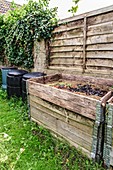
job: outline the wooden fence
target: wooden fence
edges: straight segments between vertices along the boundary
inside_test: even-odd
[[[85,74],[98,76],[109,77],[109,76],[113,77],[113,6],[109,6],[109,7],[104,8],[90,12],[84,14],[69,18],[63,20],[59,22],[59,26],[54,29],[53,34],[53,38],[51,39],[49,48],[50,50],[49,59],[49,63],[48,72],[52,72],[75,73],[83,73]]]

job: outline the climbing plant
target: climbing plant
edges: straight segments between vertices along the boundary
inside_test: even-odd
[[[56,8],[48,9],[49,0],[38,0],[38,2],[34,2],[33,0],[29,0],[28,4],[23,5],[22,7],[17,7],[13,2],[12,5],[12,10],[8,11],[5,15],[0,17],[0,22],[2,26],[0,30],[0,34],[4,35],[3,38],[1,35],[2,41],[3,47],[5,54],[7,57],[10,64],[27,68],[32,68],[33,66],[33,49],[34,41],[37,39],[39,41],[42,39],[47,39],[51,37],[51,33],[54,28],[55,24],[57,23],[56,14]],[[1,33],[4,31],[4,34]]]
[[[4,54],[4,50],[5,40],[5,30],[3,18],[3,15],[0,15],[0,62],[4,62],[4,56],[5,58]]]
[[[72,8],[67,11],[70,12],[74,15],[77,11],[78,9],[78,4],[80,0],[73,0],[71,1],[75,4],[71,7]]]

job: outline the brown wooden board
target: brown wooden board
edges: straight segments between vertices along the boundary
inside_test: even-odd
[[[88,21],[88,25],[93,25],[107,22],[113,21],[113,13],[112,9],[113,7],[111,6],[110,5],[109,11],[108,13],[108,8],[104,8],[104,10],[102,9],[103,10],[100,9],[99,13],[97,9],[97,11],[96,15],[90,17],[90,13],[89,12]]]
[[[81,116],[74,112],[68,110],[59,106],[42,99],[36,96],[30,95],[30,106],[43,111],[50,115],[59,119],[63,121],[64,122],[66,122],[71,125],[76,127],[77,128],[81,130],[85,133],[87,133],[92,136],[92,129],[94,121],[91,120]]]
[[[65,77],[66,80],[72,80],[72,79],[80,82],[80,76],[58,75],[56,73],[56,78],[54,74],[52,79],[52,74],[51,76],[47,76],[44,78],[35,78],[28,81],[29,93],[33,95],[35,95],[43,99],[67,109],[75,112],[89,118],[94,120],[95,118],[96,104],[98,100],[90,97],[90,96],[81,95],[63,90],[62,89],[58,89],[47,84],[47,85],[43,83],[51,82],[55,80],[58,80]],[[96,79],[93,78],[91,79],[87,77],[85,78],[81,77],[81,82],[88,82],[89,79],[89,82],[98,85],[102,88],[106,86],[109,86],[113,82],[112,80],[106,81],[105,81],[102,79],[95,81]],[[106,88],[110,89],[108,87]],[[103,83],[104,81],[104,85]]]
[[[81,51],[79,52],[83,51],[83,46],[81,45],[82,46],[78,46],[74,45],[76,46],[62,46],[58,47],[60,46],[56,47],[58,46],[54,47],[54,46],[50,48],[50,52],[53,53],[51,52],[55,53],[58,52],[56,53],[63,52],[75,52],[73,51],[77,52],[75,51]]]
[[[31,119],[36,121],[37,122],[41,122],[42,125],[49,129],[57,134],[59,134],[64,138],[71,143],[72,142],[77,146],[80,148],[85,148],[83,149],[90,153],[91,152],[92,140],[92,136],[93,124],[94,122],[90,120],[78,115],[73,113],[73,117],[69,118],[68,117],[69,121],[66,120],[66,112],[64,113],[63,114],[61,110],[64,110],[64,108],[58,106],[41,99],[38,97],[31,95],[30,96],[30,105]],[[67,112],[69,111],[67,110],[66,110]],[[68,113],[71,114],[71,113],[72,112]],[[48,107],[50,106],[51,108]]]

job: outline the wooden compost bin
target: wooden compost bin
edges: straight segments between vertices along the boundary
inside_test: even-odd
[[[113,80],[111,79],[107,79],[97,78],[85,76],[76,76],[60,74],[54,74],[56,75],[51,75],[38,78],[33,78],[28,80],[27,83],[28,99],[30,107],[30,112],[31,120],[32,120],[40,124],[49,129],[54,133],[59,136],[64,138],[65,139],[70,143],[76,147],[81,148],[89,157],[91,156],[92,144],[92,138],[94,123],[95,123],[96,109],[97,103],[101,103],[101,98],[97,99],[94,98],[89,96],[78,94],[67,91],[50,86],[48,83],[50,84],[61,79],[64,80],[73,81],[77,82],[93,84],[101,88],[106,88],[109,92],[109,90],[113,84]]]

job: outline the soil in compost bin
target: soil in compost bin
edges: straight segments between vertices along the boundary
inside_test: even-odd
[[[92,97],[92,98],[99,99],[105,95],[109,90],[107,86],[106,88],[104,87],[105,88],[101,87],[101,89],[99,86],[92,84],[78,82],[72,81],[63,80],[62,78],[62,80],[60,79],[59,81],[51,83],[50,85],[48,82],[48,85],[56,88],[64,90],[78,94],[79,94]]]

